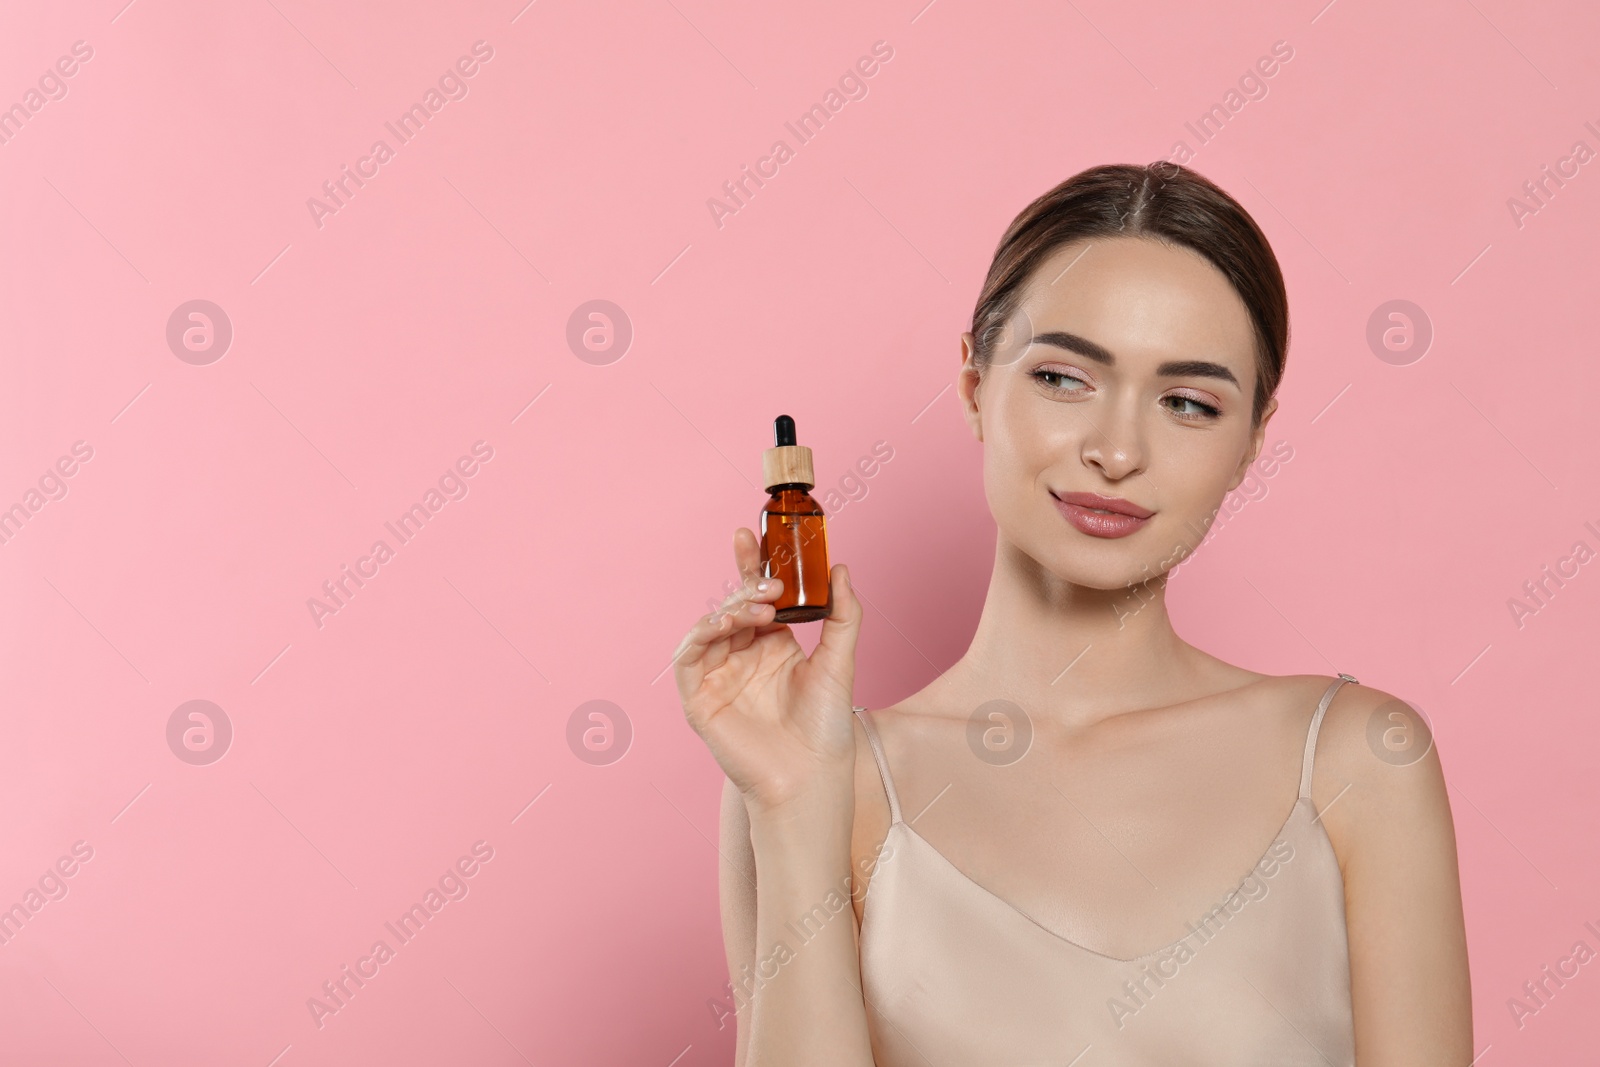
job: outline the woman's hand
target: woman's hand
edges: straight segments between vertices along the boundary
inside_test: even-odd
[[[743,583],[718,609],[697,621],[680,644],[674,668],[686,719],[706,743],[726,775],[741,792],[752,814],[775,812],[835,789],[849,789],[854,769],[854,739],[851,718],[855,647],[863,612],[850,587],[846,566],[835,564],[830,573],[831,616],[822,621],[821,638],[808,660],[787,624],[775,622],[772,602],[781,593],[781,579],[760,577],[760,548],[753,531],[742,527],[734,533],[734,555]]]

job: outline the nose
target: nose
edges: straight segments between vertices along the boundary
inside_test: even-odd
[[[1111,407],[1104,407],[1091,418],[1086,412],[1087,431],[1083,439],[1081,458],[1087,464],[1098,468],[1108,480],[1118,481],[1144,471],[1147,460],[1139,420],[1132,413],[1120,412]]]

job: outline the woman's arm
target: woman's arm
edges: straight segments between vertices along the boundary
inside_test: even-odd
[[[741,795],[731,784],[724,787],[721,846],[726,860],[720,880],[725,943],[738,1014],[735,1067],[822,1063],[869,1067],[873,1063],[863,997],[860,991],[859,956],[853,908],[837,908],[838,899],[849,900],[851,808],[830,801],[802,810],[757,817],[753,826]],[[848,785],[837,796],[851,798]]]
[[[1388,693],[1365,686],[1345,686],[1329,707],[1319,739],[1312,794],[1340,861],[1345,889],[1357,1062],[1362,1067],[1437,1065],[1464,1067],[1474,1060],[1469,969],[1453,824],[1438,750],[1425,723],[1410,707]]]
[[[745,966],[753,968],[755,959],[757,904],[756,877],[757,873],[748,816],[742,796],[731,780],[725,777],[719,822],[719,850],[722,860],[719,869],[719,901],[729,979],[733,989],[730,1006],[736,1011],[736,1047],[734,1067],[745,1067],[750,1027],[749,996],[741,987]]]
[[[691,626],[673,659],[686,720],[705,742],[734,789],[731,799],[725,789],[721,833],[727,863],[718,875],[737,1018],[739,1053],[750,1067],[871,1067],[873,1061],[861,988],[852,899],[850,848],[855,804],[856,720],[851,711],[855,647],[863,616],[843,564],[830,569],[830,612],[809,658],[801,650],[789,626],[775,622],[772,603],[781,593],[782,581],[760,577],[759,544],[751,530],[741,527],[734,535],[735,560],[744,582],[720,607]]]

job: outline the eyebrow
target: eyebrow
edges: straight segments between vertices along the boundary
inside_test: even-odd
[[[1116,362],[1115,356],[1109,350],[1094,342],[1066,331],[1050,331],[1033,336],[1032,343],[1051,345],[1071,351],[1107,366],[1113,366]],[[1155,368],[1158,376],[1183,377],[1187,376],[1216,378],[1227,381],[1241,388],[1234,374],[1226,367],[1217,363],[1203,360],[1166,361]]]

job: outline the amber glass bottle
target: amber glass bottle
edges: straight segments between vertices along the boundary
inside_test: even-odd
[[[763,483],[771,495],[762,511],[760,523],[761,576],[781,578],[784,587],[775,603],[775,622],[788,623],[822,620],[830,615],[830,577],[824,512],[807,491],[815,485],[810,448],[796,444],[795,423],[789,415],[780,415],[775,421],[775,446],[763,453]]]

